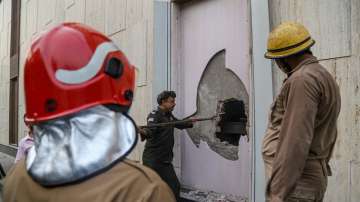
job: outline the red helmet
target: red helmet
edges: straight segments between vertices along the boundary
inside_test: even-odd
[[[26,122],[32,123],[56,118],[76,112],[89,107],[101,104],[114,104],[127,107],[130,107],[133,95],[135,75],[135,69],[129,62],[125,56],[109,38],[102,34],[86,26],[76,23],[65,23],[55,27],[38,38],[32,45],[25,63],[24,82],[25,82]]]

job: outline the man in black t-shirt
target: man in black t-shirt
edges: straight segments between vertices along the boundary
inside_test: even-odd
[[[143,154],[143,164],[151,168],[157,172],[160,176],[170,187],[173,191],[178,201],[179,198],[180,188],[180,184],[173,167],[172,163],[173,157],[174,135],[174,128],[181,129],[189,128],[193,127],[193,122],[186,122],[188,123],[177,124],[172,126],[162,127],[158,127],[143,129],[139,130],[141,134],[146,140],[145,148]],[[147,121],[148,125],[160,123],[164,123],[179,120],[173,116],[172,112],[176,104],[175,101],[176,95],[174,91],[164,91],[158,95],[157,101],[159,105],[157,109],[152,111],[147,117]]]

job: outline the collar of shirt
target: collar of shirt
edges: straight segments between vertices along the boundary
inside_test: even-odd
[[[26,141],[31,140],[29,141],[34,141],[33,137],[32,137],[28,134],[27,134],[24,139]]]
[[[171,112],[163,110],[164,109],[160,108],[160,106],[158,106],[158,111],[162,114],[160,115],[167,116],[171,116]]]
[[[303,66],[309,64],[318,62],[317,58],[315,56],[311,56],[305,59],[301,62],[293,69],[290,71],[288,75],[290,75],[287,77],[289,77],[295,72],[301,68]]]

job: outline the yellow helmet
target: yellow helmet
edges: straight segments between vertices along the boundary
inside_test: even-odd
[[[315,42],[311,37],[307,29],[301,24],[294,22],[284,22],[275,28],[270,34],[268,38],[267,51],[265,54],[265,58],[274,59],[287,57],[295,54],[305,50],[311,47]]]

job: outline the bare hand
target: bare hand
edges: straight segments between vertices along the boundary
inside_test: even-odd
[[[194,118],[191,118],[189,119],[191,123],[194,123],[198,121],[198,120]]]
[[[145,141],[147,134],[146,130],[142,128],[138,128],[140,127],[136,128],[138,129],[138,134],[139,132],[141,141]]]

